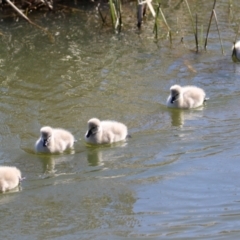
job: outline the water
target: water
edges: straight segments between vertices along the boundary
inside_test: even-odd
[[[163,9],[170,25],[175,31],[173,48],[165,37],[157,43],[152,36],[153,19],[149,16],[140,33],[136,30],[133,20],[135,15],[133,4],[125,8],[126,13],[124,31],[121,35],[114,35],[108,26],[102,27],[97,17],[88,18],[95,13],[83,10],[70,15],[60,14],[50,15],[42,19],[40,15],[33,19],[43,26],[47,26],[49,31],[55,36],[56,41],[53,45],[44,33],[22,21],[16,23],[4,18],[1,24],[1,31],[5,34],[0,40],[0,165],[16,165],[26,178],[19,189],[0,195],[0,233],[1,239],[170,239],[236,239],[239,235],[240,196],[239,173],[239,136],[240,66],[231,61],[231,46],[235,36],[238,5],[233,2],[233,8],[228,11],[228,4],[220,0],[216,8],[225,54],[222,55],[216,28],[212,23],[208,51],[197,54],[190,50],[194,47],[194,39],[192,35],[186,8],[182,7],[172,10],[170,3],[166,2]],[[110,147],[86,147],[84,140],[88,120],[93,117],[118,120],[126,124],[132,137],[126,143],[116,144]],[[44,125],[62,127],[71,131],[78,141],[75,146],[75,153],[51,156],[35,154],[33,148],[35,142],[39,136],[39,129]],[[165,105],[170,86],[176,83],[183,85],[193,84],[205,89],[210,100],[201,109],[182,111],[167,109]],[[200,9],[199,17],[206,30],[212,3],[202,5],[191,3],[192,8]],[[185,44],[180,44],[180,40],[183,35]],[[166,36],[163,28],[161,35]]]

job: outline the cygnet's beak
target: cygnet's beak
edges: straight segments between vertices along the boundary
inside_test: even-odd
[[[48,140],[46,139],[44,139],[43,142],[43,147],[47,147]]]
[[[87,139],[88,138],[92,135],[92,130],[91,129],[89,130],[88,131],[86,135]]]
[[[172,105],[176,100],[176,96],[172,96],[171,101]]]
[[[234,45],[232,53],[232,57],[236,57],[236,50],[235,45]]]

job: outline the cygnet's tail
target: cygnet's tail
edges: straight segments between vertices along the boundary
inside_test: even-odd
[[[126,136],[126,139],[131,138],[133,137],[129,134]]]
[[[19,178],[19,182],[21,182],[27,178],[25,177],[21,177],[23,178]]]

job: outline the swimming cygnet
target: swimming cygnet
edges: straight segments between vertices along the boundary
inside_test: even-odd
[[[128,131],[126,126],[122,123],[108,120],[102,121],[96,118],[93,118],[88,121],[88,130],[85,135],[85,139],[87,143],[96,144],[109,144],[120,141],[125,140],[128,134]]]
[[[15,167],[5,166],[0,166],[0,191],[3,192],[13,189],[19,185],[21,180],[22,180],[21,174],[20,170]]]
[[[167,106],[171,108],[184,108],[182,109],[196,108],[202,105],[206,99],[205,98],[206,95],[203,89],[199,88],[195,86],[188,86],[182,87],[178,85],[173,85],[170,89],[170,94],[167,100]]]
[[[235,42],[233,43],[232,52],[232,60],[235,62],[240,62],[240,41],[236,42],[235,44]]]
[[[47,153],[61,153],[70,148],[73,148],[74,142],[75,141],[74,137],[69,131],[59,128],[52,128],[48,126],[45,126],[40,129],[41,137],[37,140],[35,144],[35,148],[36,152]]]

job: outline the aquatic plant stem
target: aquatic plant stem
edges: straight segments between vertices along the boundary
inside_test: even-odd
[[[115,28],[116,20],[116,13],[115,6],[112,0],[109,0],[110,12],[111,14],[112,24]]]
[[[53,6],[49,4],[50,3],[46,0],[44,0],[45,4],[47,5],[50,10],[53,10]]]
[[[159,10],[163,19],[164,22],[167,27],[170,41],[170,44],[172,44],[172,38],[171,29],[168,24],[164,15],[160,6],[159,5]]]
[[[149,8],[151,12],[153,17],[157,16],[156,15],[156,14],[153,7],[151,3],[153,1],[151,0],[146,0],[146,2],[148,6],[148,8]]]
[[[100,3],[98,3],[97,8],[99,14],[103,24],[105,24],[106,20],[106,17],[103,17],[103,15],[100,9]]]
[[[148,4],[144,3],[138,1],[137,8],[137,24],[138,28],[141,28],[142,21],[144,16],[145,16],[147,7],[147,5]]]
[[[216,1],[217,0],[214,0],[214,2],[211,14],[209,23],[208,27],[205,41],[204,48],[206,51],[208,37],[210,29],[212,18],[214,14],[213,10],[215,9]]]
[[[117,23],[115,27],[116,30],[117,28],[119,33],[121,31],[122,23],[122,16],[121,11],[122,13],[121,4],[121,0],[116,0],[117,10]]]
[[[42,27],[37,24],[33,22],[24,14],[9,0],[6,0],[7,3],[21,16],[27,21],[31,24],[40,29],[46,33],[47,33],[48,37],[49,37],[51,42],[54,42],[55,41],[53,35],[48,31]]]
[[[120,32],[122,23],[121,12],[121,4],[120,0],[115,0],[113,3],[113,0],[109,0],[110,10],[112,22],[113,26],[115,30],[115,31]]]
[[[202,48],[203,44],[203,25],[201,25],[200,39],[200,45]]]
[[[18,12],[19,16],[20,15],[26,20],[30,23],[32,24],[32,21],[24,14],[9,0],[6,0],[7,3],[17,12]]]
[[[195,37],[196,49],[198,49],[198,42],[197,35],[196,31],[194,27],[194,22],[192,13],[187,0],[185,0],[185,2],[187,6],[187,8],[189,12],[191,19],[192,26],[194,37]]]
[[[198,16],[196,13],[196,27],[195,34],[196,48],[196,52],[200,51],[199,50],[198,41]]]
[[[238,27],[235,38],[234,43],[234,45],[237,41],[238,34],[240,29],[240,23],[239,21]]]
[[[213,10],[214,16],[216,24],[219,37],[220,45],[221,43],[222,54],[224,54],[224,51],[222,41],[220,34],[220,32],[218,26],[218,22],[216,13],[214,9]]]
[[[154,22],[154,26],[153,33],[155,33],[155,38],[158,39],[158,21],[157,21],[159,13],[160,5],[160,3],[159,3],[157,8],[154,20],[156,20]]]

